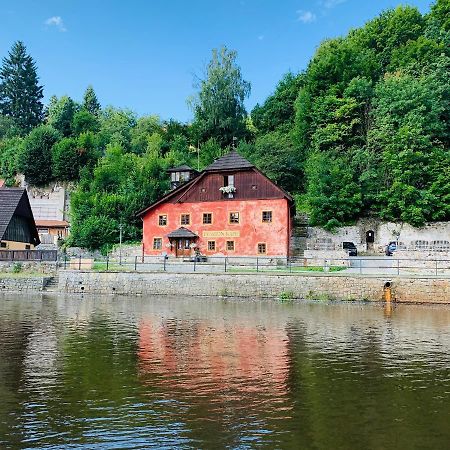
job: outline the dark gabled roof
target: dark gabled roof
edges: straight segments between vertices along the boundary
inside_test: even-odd
[[[169,199],[174,196],[178,195],[180,192],[184,193],[185,189],[191,186],[199,181],[203,175],[202,172],[200,175],[194,178],[187,182],[180,185],[167,193],[160,198],[149,206],[143,209],[136,214],[137,217],[141,217],[143,215],[149,210]]]
[[[178,196],[175,202],[181,202],[182,198],[192,189],[194,185],[201,181],[207,174],[212,172],[229,171],[251,169],[259,173],[271,183],[275,185],[284,196],[291,202],[293,202],[292,196],[279,186],[277,185],[247,160],[236,152],[236,150],[232,150],[226,155],[214,161],[211,165],[207,167],[194,178],[187,182],[170,191],[155,202],[149,206],[143,209],[136,214],[137,217],[141,217],[149,211],[158,205],[169,200],[174,197]]]
[[[199,236],[194,233],[188,229],[184,227],[180,227],[167,235],[168,238],[196,238]]]
[[[0,240],[3,238],[10,222],[14,214],[16,213],[24,217],[28,220],[31,230],[31,235],[35,241],[34,245],[38,245],[40,242],[31,208],[26,190],[21,188],[0,188]]]
[[[182,165],[180,166],[168,169],[167,172],[179,172],[184,171],[197,172],[189,166],[187,165]]]
[[[211,164],[204,169],[204,170],[209,172],[214,171],[239,170],[253,168],[254,166],[253,164],[239,154],[238,154],[236,150],[232,150],[227,154],[216,160]]]

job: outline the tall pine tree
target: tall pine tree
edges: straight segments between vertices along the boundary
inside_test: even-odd
[[[88,86],[84,94],[83,101],[83,108],[85,109],[92,114],[98,116],[99,112],[100,112],[101,106],[98,100],[94,90],[92,86]]]
[[[17,41],[13,45],[7,57],[3,59],[3,63],[0,72],[0,110],[1,114],[14,118],[16,122],[23,130],[27,132],[40,123],[43,117],[43,106],[42,102],[43,94],[43,87],[38,84],[39,80],[37,74],[36,65],[32,57],[27,54],[26,48],[22,41]]]

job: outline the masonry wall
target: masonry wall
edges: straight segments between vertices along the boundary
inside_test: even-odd
[[[14,292],[23,292],[42,291],[44,287],[48,280],[48,278],[44,277],[6,277],[0,275],[0,292],[4,291],[5,292],[11,291]]]
[[[382,301],[385,282],[391,280],[393,296],[400,302],[417,302],[450,303],[450,279],[440,278],[362,276],[322,275],[304,275],[213,274],[137,273],[61,271],[59,277],[59,288],[61,292],[74,293],[142,295],[218,296],[216,295],[255,298],[287,297],[326,300],[359,300]]]
[[[308,234],[307,245],[309,249],[313,249],[318,240],[330,242],[336,249],[341,248],[342,242],[348,241],[354,243],[357,247],[359,252],[367,250],[366,245],[366,233],[369,231],[375,231],[373,252],[384,253],[385,246],[390,242],[398,240],[404,244],[407,250],[414,250],[415,241],[426,241],[430,243],[434,241],[450,241],[450,222],[442,222],[430,223],[421,228],[416,228],[406,224],[383,222],[373,219],[360,219],[355,226],[339,227],[334,234],[319,227],[308,227]],[[441,252],[433,252],[434,255]]]
[[[31,273],[29,272],[37,273],[48,274],[52,275],[56,273],[58,268],[57,266],[57,262],[51,262],[29,261],[0,261],[0,273],[8,273],[13,272],[15,267],[17,267],[17,264],[20,264],[21,271]]]

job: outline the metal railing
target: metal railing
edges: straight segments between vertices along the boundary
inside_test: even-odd
[[[0,261],[33,261],[52,262],[56,262],[58,259],[57,250],[0,250]]]
[[[284,257],[243,257],[223,256],[181,259],[150,256],[132,256],[130,257],[114,258],[108,257],[92,259],[84,258],[64,258],[58,262],[61,268],[77,270],[117,271],[191,273],[195,272],[208,273],[280,273],[302,274],[309,273],[357,274],[390,275],[417,275],[450,276],[450,259],[400,259],[389,257],[363,257],[331,258],[327,259],[295,257],[288,258]]]

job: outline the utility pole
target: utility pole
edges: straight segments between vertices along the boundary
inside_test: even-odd
[[[200,161],[199,157],[200,149],[199,140],[197,143],[197,167],[198,165],[197,169],[199,173],[200,171]]]
[[[122,265],[122,234],[123,226],[121,222],[119,225],[119,265]]]

